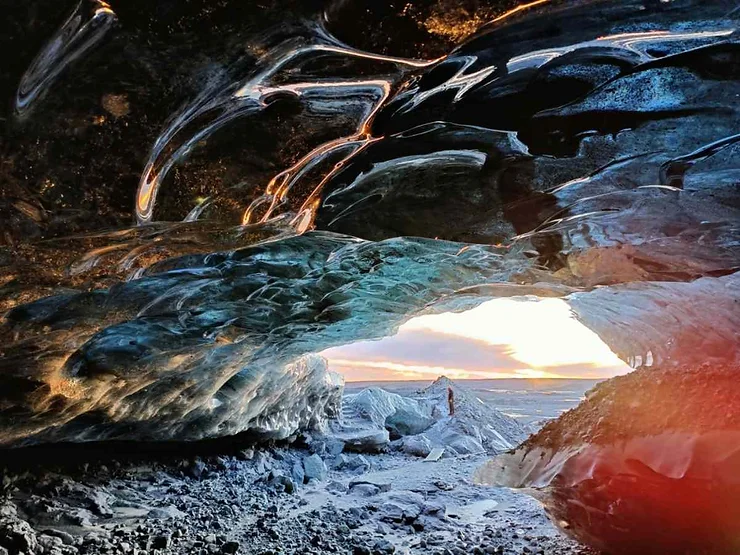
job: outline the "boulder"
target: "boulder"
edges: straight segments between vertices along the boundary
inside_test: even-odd
[[[295,461],[292,467],[291,474],[293,480],[298,484],[303,484],[305,480],[306,475],[304,469],[304,463],[298,462],[300,461]]]
[[[326,464],[321,457],[316,454],[303,458],[303,465],[305,477],[306,480],[314,480],[323,481],[326,479],[328,470]]]
[[[348,395],[343,404],[343,414],[353,413],[354,419],[363,419],[379,428],[388,430],[390,434],[399,437],[405,435],[413,435],[423,432],[435,422],[428,407],[414,399],[408,398],[374,387],[353,395]]]
[[[413,436],[409,436],[405,437],[400,440],[400,450],[407,454],[423,458],[428,456],[432,449],[432,444],[428,437],[423,434]]]

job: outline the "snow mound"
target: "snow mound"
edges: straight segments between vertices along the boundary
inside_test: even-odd
[[[431,412],[417,401],[377,388],[369,388],[358,393],[346,396],[343,401],[341,419],[332,425],[333,436],[341,441],[347,449],[351,450],[372,452],[386,449],[390,443],[392,432],[395,437],[423,432],[434,423]]]
[[[443,447],[451,454],[468,454],[484,452],[497,453],[514,448],[528,436],[525,428],[515,420],[486,405],[480,399],[443,376],[427,388],[418,392],[412,397],[406,397],[375,387],[366,389],[356,394],[346,396],[343,403],[341,419],[331,424],[331,433],[335,439],[342,441],[347,449],[363,451],[378,451],[393,446],[411,454],[425,456],[433,447]],[[450,391],[453,399],[454,414],[450,414]]]
[[[433,407],[433,411],[442,417],[425,433],[434,446],[444,446],[462,454],[485,451],[492,452],[502,452],[513,448],[526,439],[528,433],[524,426],[515,420],[483,402],[470,391],[443,376],[416,395],[419,400]],[[450,391],[452,395],[452,403],[454,407],[454,414],[450,416]]]

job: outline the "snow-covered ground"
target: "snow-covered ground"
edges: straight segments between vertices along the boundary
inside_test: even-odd
[[[343,411],[353,422],[342,421],[324,434],[310,433],[289,444],[253,448],[235,444],[215,455],[157,455],[156,460],[108,452],[93,463],[59,465],[44,455],[34,466],[5,470],[3,482],[4,497],[0,509],[0,544],[10,553],[40,554],[157,553],[188,554],[209,553],[280,554],[301,553],[411,553],[415,554],[522,553],[570,554],[587,552],[556,532],[536,500],[512,490],[474,485],[472,474],[494,454],[523,434],[521,425],[483,405],[450,382],[441,382],[413,397],[398,397],[375,389],[362,397],[346,395]],[[373,428],[380,432],[378,411],[395,424],[382,444],[361,452],[340,450],[337,437]],[[437,462],[425,461],[423,452],[411,454],[404,447],[406,439],[424,435],[432,449],[444,446],[445,452]],[[405,422],[417,425],[426,431],[393,439]],[[455,415],[448,415],[448,389],[454,389]]]

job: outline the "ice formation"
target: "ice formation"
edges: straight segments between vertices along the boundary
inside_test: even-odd
[[[665,370],[646,368],[598,386],[583,404],[545,427],[516,450],[492,460],[477,472],[477,480],[482,483],[528,489],[543,502],[554,522],[578,540],[607,553],[695,553],[734,554],[740,545],[737,524],[740,513],[738,470],[740,462],[740,423],[737,410],[740,392],[735,383],[738,365],[715,363]]]
[[[495,296],[547,295],[564,297],[579,318],[636,368],[645,384],[721,379],[712,367],[693,373],[703,361],[732,369],[737,360],[739,238],[737,97],[740,93],[738,10],[725,0],[593,0],[534,2],[504,14],[498,2],[481,2],[494,19],[464,41],[450,41],[462,30],[428,22],[446,3],[411,2],[398,17],[371,2],[272,0],[265,2],[82,1],[65,16],[47,0],[38,11],[8,6],[0,23],[0,46],[17,55],[0,74],[3,156],[0,185],[0,445],[115,439],[192,440],[249,432],[284,438],[307,426],[319,426],[338,410],[339,385],[315,355],[328,347],[385,336],[415,314],[467,308]],[[728,404],[699,435],[671,435],[669,458],[689,451],[723,459],[715,478],[732,492],[737,456],[708,448],[718,437],[735,438],[737,404]],[[600,547],[615,528],[603,509],[604,529],[590,528],[568,512],[586,490],[565,489],[552,507],[582,540]],[[624,437],[619,444],[597,443],[599,428],[578,428],[575,448],[599,444],[593,459],[643,450],[642,436]],[[496,425],[459,429],[467,438],[460,450],[506,448],[515,441]],[[434,424],[406,448],[421,452],[436,441],[453,445]],[[608,489],[596,501],[616,510],[622,497]],[[388,416],[366,441],[384,441]],[[661,436],[668,421],[655,424],[652,436]],[[665,525],[680,521],[681,515],[666,513]]]
[[[518,263],[504,261],[495,248],[475,245],[462,252],[463,245],[420,239],[395,239],[377,243],[317,232],[229,252],[169,260],[167,271],[157,271],[103,290],[54,296],[17,307],[6,313],[3,329],[6,345],[0,364],[2,368],[2,444],[15,445],[42,441],[75,441],[112,438],[193,439],[225,435],[246,430],[262,397],[281,403],[291,394],[281,389],[297,387],[308,399],[297,399],[298,406],[313,406],[313,394],[325,399],[333,397],[334,384],[321,394],[326,369],[316,362],[295,366],[300,358],[338,343],[386,335],[411,312],[462,285],[509,278]]]
[[[341,419],[330,424],[331,436],[342,442],[347,450],[374,451],[397,447],[406,452],[419,456],[426,456],[433,448],[444,448],[448,454],[499,453],[514,447],[524,440],[527,434],[525,428],[514,419],[485,404],[472,394],[445,377],[441,377],[428,387],[409,397],[388,392],[380,388],[369,388],[355,394],[347,395],[343,402]],[[450,390],[452,394],[453,414],[450,414]]]

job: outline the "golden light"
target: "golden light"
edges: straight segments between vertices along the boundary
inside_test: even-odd
[[[533,379],[556,378],[605,378],[630,372],[629,366],[618,358],[598,336],[574,318],[569,305],[561,299],[543,299],[526,297],[491,300],[465,312],[428,315],[415,318],[400,327],[397,335],[375,342],[364,342],[327,350],[323,353],[334,370],[343,372],[348,380],[392,380],[433,379],[443,374],[454,379],[522,378]],[[472,365],[469,355],[459,362],[447,360],[443,366],[436,359],[441,337],[447,345],[457,338],[480,350],[480,358]],[[412,335],[417,339],[406,348],[404,344]],[[418,338],[428,336],[420,349]],[[495,348],[487,352],[486,345]]]

